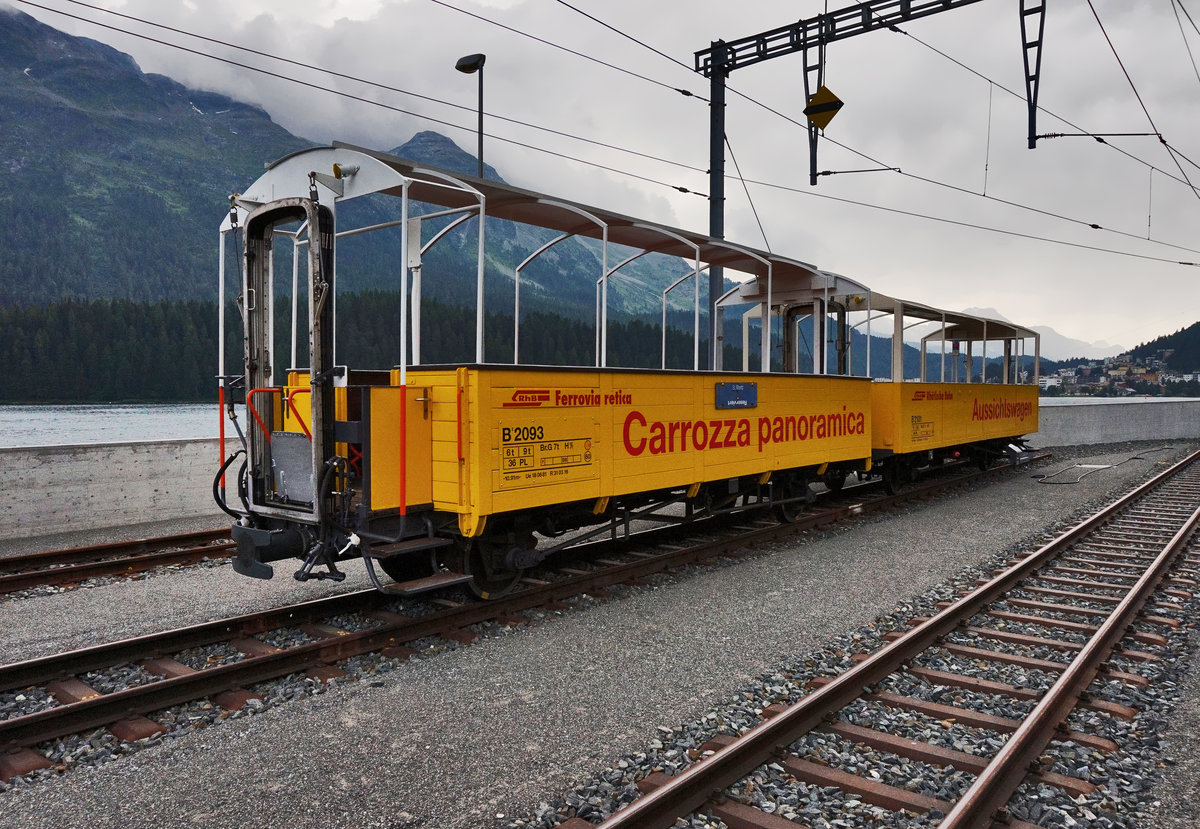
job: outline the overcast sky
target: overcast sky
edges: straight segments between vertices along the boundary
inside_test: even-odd
[[[986,0],[901,26],[906,34],[880,30],[830,45],[825,82],[844,103],[820,144],[818,169],[841,171],[886,166],[904,171],[832,175],[809,187],[806,133],[797,123],[804,105],[802,56],[794,53],[738,70],[730,76],[726,134],[745,179],[777,185],[747,184],[762,230],[739,181],[727,182],[726,238],[803,260],[856,279],[884,293],[951,309],[990,308],[1024,325],[1049,325],[1068,336],[1130,347],[1200,320],[1200,269],[1173,263],[1200,262],[1200,199],[1156,137],[1045,139],[1029,151],[1018,7],[1016,0]],[[36,0],[40,5],[332,87],[426,117],[409,115],[289,83],[97,26],[15,0],[6,2],[58,28],[105,42],[132,55],[143,69],[263,106],[279,124],[314,142],[341,140],[389,150],[425,128],[442,132],[473,153],[477,78],[453,71],[457,58],[485,52],[485,160],[513,184],[692,230],[708,230],[707,201],[671,188],[708,193],[708,80],[693,72],[694,53],[717,39],[733,40],[853,4],[845,0],[568,0],[241,0]],[[1056,0],[1046,14],[1038,133],[1085,132],[1158,133],[1184,156],[1200,163],[1200,79],[1187,50],[1200,62],[1200,36],[1178,4],[1200,25],[1200,0],[1092,0],[1099,24],[1087,0]],[[112,16],[88,6],[113,10],[433,98],[425,100],[307,71]],[[524,36],[520,32],[644,76],[637,77]],[[1186,177],[1200,185],[1200,169],[1180,158]],[[1132,80],[1132,87],[1101,31],[1101,22]],[[984,226],[978,230],[923,216]],[[555,135],[539,127],[611,146]]]

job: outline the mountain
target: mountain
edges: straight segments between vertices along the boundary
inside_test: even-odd
[[[263,110],[220,95],[191,90],[163,76],[143,73],[129,56],[93,40],[68,36],[18,11],[0,7],[0,169],[0,210],[6,229],[5,257],[0,257],[0,305],[39,304],[73,298],[179,299],[211,296],[216,226],[230,195],[261,170],[263,161],[311,144],[275,125]]]
[[[1122,353],[1126,350],[1124,346],[1110,344],[1105,341],[1088,342],[1067,337],[1048,326],[1031,325],[1019,321],[1015,324],[1022,325],[1041,334],[1040,351],[1042,357],[1057,361],[1081,357],[1089,359],[1101,359]],[[1013,322],[992,308],[969,308],[964,313]]]
[[[1132,357],[1142,360],[1144,365],[1149,360],[1162,357],[1165,365],[1172,370],[1183,373],[1200,372],[1200,321],[1185,329],[1181,329],[1173,334],[1162,336],[1148,343],[1137,346],[1131,352]]]
[[[215,296],[216,228],[228,208],[228,197],[254,180],[267,162],[313,144],[278,127],[263,110],[217,94],[189,89],[164,76],[143,73],[131,57],[96,41],[67,35],[15,10],[0,7],[0,168],[9,173],[0,180],[0,213],[7,227],[5,256],[0,258],[0,306],[42,305],[66,300],[131,299],[138,301],[209,299]],[[598,246],[574,241],[557,246],[522,273],[522,308],[553,312],[588,320],[594,314],[595,280],[578,274],[601,274]],[[681,260],[662,258],[635,261],[610,281],[610,314],[617,319],[661,314],[661,289],[687,271]],[[486,307],[511,314],[514,266],[554,235],[540,229],[488,221],[489,250]],[[453,305],[474,302],[475,236],[465,228],[447,236],[427,259],[426,295]],[[348,278],[338,290],[395,289],[395,266],[377,233],[345,247]],[[391,153],[431,165],[474,176],[477,161],[444,136],[424,131]],[[347,203],[340,214],[348,223],[365,223],[395,219],[396,199],[380,196]],[[610,250],[610,261],[622,261],[626,252]],[[502,181],[497,171],[488,165],[484,176]]]

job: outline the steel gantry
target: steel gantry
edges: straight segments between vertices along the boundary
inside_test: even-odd
[[[721,239],[724,234],[724,154],[726,79],[733,70],[796,52],[803,53],[805,100],[807,104],[824,83],[825,48],[830,43],[880,29],[893,29],[898,24],[976,3],[981,0],[872,0],[732,41],[715,40],[709,48],[695,53],[695,70],[710,78],[710,236]],[[1029,118],[1029,148],[1036,145],[1035,123],[1044,21],[1045,0],[1018,0],[1023,47]],[[715,301],[723,292],[723,275],[718,267],[710,270],[710,340],[713,359],[721,346],[714,308]],[[821,127],[810,117],[807,124],[811,184],[817,184],[817,143]]]

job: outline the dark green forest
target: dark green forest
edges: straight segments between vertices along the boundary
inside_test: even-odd
[[[0,363],[9,367],[8,381],[0,385],[0,403],[199,402],[216,399],[218,313],[215,303],[196,300],[138,303],[123,299],[85,301],[70,300],[45,306],[0,308]],[[394,292],[368,291],[338,296],[337,362],[358,369],[387,369],[399,363],[399,296]],[[544,313],[522,314],[520,356],[522,365],[594,365],[595,324]],[[425,299],[422,316],[422,363],[427,364],[475,362],[475,312]],[[608,323],[608,364],[614,367],[659,368],[662,350],[661,326],[633,320]],[[485,320],[485,362],[512,363],[513,323],[510,315],[488,314]],[[290,309],[286,301],[276,303],[276,379],[291,363]],[[226,371],[241,374],[242,323],[233,302],[226,311]],[[691,332],[669,326],[667,339],[668,369],[692,368],[693,342]],[[736,320],[725,331],[724,365],[732,371],[741,367],[740,338]],[[878,338],[871,352],[871,376],[886,377],[890,371],[890,348],[887,340]],[[867,338],[856,331],[852,351],[853,375],[864,375]],[[308,365],[306,321],[301,314],[297,363]],[[905,375],[911,378],[919,373],[917,349],[906,346]],[[939,357],[928,356],[929,378],[939,377]],[[988,378],[999,376],[999,365],[989,359]],[[972,372],[977,378],[982,365],[977,356]],[[1043,371],[1053,370],[1053,364],[1043,360]],[[707,351],[707,339],[701,341],[701,355]],[[757,369],[756,353],[750,364]]]
[[[1189,373],[1200,371],[1200,321],[1188,327],[1169,335],[1165,335],[1145,344],[1139,345],[1130,352],[1131,356],[1144,361],[1155,358],[1161,354],[1165,354],[1164,364],[1169,368],[1178,372]]]
[[[9,366],[9,378],[0,387],[0,403],[62,402],[186,402],[216,399],[218,314],[215,303],[194,300],[139,304],[128,300],[97,300],[89,302],[68,301],[46,306],[0,308],[0,363]],[[399,361],[398,298],[394,293],[368,292],[339,297],[338,362],[358,368],[388,369]],[[544,314],[530,314],[522,320],[521,362],[535,364],[590,365],[594,358],[594,325]],[[422,312],[423,363],[473,362],[475,351],[475,313],[426,299]],[[661,328],[634,321],[609,324],[610,365],[652,368],[660,365]],[[512,317],[487,315],[485,354],[488,361],[510,362],[512,353]],[[226,314],[227,371],[240,374],[241,320],[231,303]],[[290,359],[290,312],[285,304],[277,305],[277,378]],[[674,367],[690,366],[691,335],[670,329],[668,352],[680,356]],[[299,363],[307,364],[305,335],[301,335]],[[726,359],[741,361],[735,351]]]

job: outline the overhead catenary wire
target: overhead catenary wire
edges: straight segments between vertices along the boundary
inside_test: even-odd
[[[901,34],[961,68],[998,88],[1012,96],[1024,101],[1026,97],[1024,93],[1016,91],[982,73],[943,51],[896,25],[891,25],[887,28],[896,33]],[[1101,142],[1135,162],[1159,171],[1173,180],[1186,186],[1191,186],[1189,182],[1157,167],[1153,164],[1116,145],[1105,142]],[[1058,120],[1076,130],[1082,135],[1094,137],[1098,134],[1087,130],[1059,114],[1039,104],[1037,110]]]
[[[421,119],[476,135],[476,128],[465,126],[341,90],[292,77],[231,59],[213,55],[181,45],[86,18],[26,0],[15,0],[20,3],[144,40],[271,77],[387,110]],[[647,176],[523,142],[490,133],[483,133],[493,140],[509,144],[672,189],[680,193],[708,197],[704,193]],[[704,172],[698,168],[671,161],[666,162],[696,172]],[[610,145],[606,145],[622,151],[633,152]],[[93,6],[97,11],[108,11]]]
[[[347,98],[362,103],[414,117],[463,131],[475,133],[474,129],[351,93],[292,77],[227,58],[212,55],[178,44],[83,17],[27,0],[17,0],[17,2],[77,20],[92,25],[121,33],[189,53],[299,85]],[[1085,245],[1012,231],[1006,229],[966,223],[925,214],[858,201],[825,196],[820,196],[867,208],[903,214],[932,221],[976,228],[1003,235],[1036,240],[1151,261],[1188,265],[1196,264],[1090,245]],[[494,140],[589,166],[656,185],[670,188],[678,192],[706,197],[703,193],[647,176],[512,139],[487,133],[488,137]],[[795,120],[752,98],[734,90],[736,94],[795,124],[800,125]],[[743,179],[744,181],[806,195],[817,195],[800,189]],[[1003,200],[995,200],[1018,207],[1079,223],[1083,222]],[[903,174],[939,185],[950,187],[954,186],[908,174]],[[68,1],[104,12],[109,11],[75,0]],[[853,152],[876,163],[880,163],[866,155],[845,146],[848,151]],[[696,168],[676,163],[677,165],[696,172],[704,172]],[[1156,244],[1180,247],[1155,240],[1151,240]],[[1098,225],[1088,224],[1092,228],[1101,229]],[[182,34],[191,35],[181,30]],[[316,66],[317,71],[324,71]]]
[[[1200,82],[1200,72],[1190,46],[1180,15],[1180,11],[1182,4],[1176,0],[1171,0],[1172,9],[1179,27],[1184,45],[1198,82]],[[1192,22],[1193,28],[1197,27],[1184,8],[1184,14],[1188,16],[1189,22]],[[1196,31],[1200,34],[1200,28]]]
[[[690,72],[694,71],[692,67],[686,64],[620,29],[569,3],[564,0],[555,0],[561,5],[569,9],[623,37]]]
[[[1161,138],[1162,134],[1153,119],[1139,91],[1097,13],[1092,0],[1087,0],[1088,4],[1099,27],[1145,115],[1153,130],[1159,134],[1161,143],[1166,146],[1170,155],[1196,196],[1200,200],[1200,193],[1191,182],[1175,154],[1174,150],[1165,140]]]
[[[1200,267],[1200,262],[1180,261],[1069,241],[1004,229],[882,205],[878,205],[851,199],[824,194],[808,188],[801,188],[750,179],[745,179],[748,183],[811,197],[833,201],[936,222],[1070,247],[1150,261],[1194,267]]]
[[[725,145],[729,152],[736,171],[738,179],[741,183],[763,239],[764,247],[768,252],[772,251],[763,225],[745,180],[742,176],[740,168],[727,135],[723,136]]]
[[[1200,250],[1156,239],[1146,239],[1139,233],[1124,231],[1104,226],[1099,223],[1075,218],[1011,200],[990,196],[983,192],[904,171],[900,167],[887,164],[868,154],[825,135],[825,140],[847,151],[879,166],[880,170],[894,171],[899,175],[944,188],[1092,229],[1110,233],[1191,253],[1200,253]],[[684,65],[655,48],[588,13],[582,11],[564,0],[556,0],[563,6],[651,51],[690,71],[695,71],[693,67]],[[752,104],[797,126],[807,130],[807,125],[759,100],[727,84],[728,91]],[[990,80],[980,73],[929,45],[933,50],[967,70],[986,80]],[[1196,190],[1187,179],[1171,177],[1176,180]],[[1177,261],[1153,257],[1147,257],[1156,261]],[[893,26],[893,30],[908,35],[903,30]],[[827,171],[818,175],[830,175],[834,171]],[[1126,152],[1132,159],[1137,157]],[[1011,91],[997,83],[1006,91]]]
[[[575,56],[598,64],[612,70],[626,74],[641,80],[679,93],[687,97],[693,97],[700,101],[707,103],[707,99],[686,89],[674,86],[584,53],[531,34],[475,12],[460,8],[442,0],[430,0],[430,2],[473,18],[550,47],[566,52]]]
[[[80,0],[60,0],[79,6],[177,34],[330,76],[472,113],[477,112],[474,107],[455,103],[372,80],[326,68],[185,30],[179,28],[97,6]],[[489,112],[488,118],[548,133],[696,172],[704,172],[698,168],[670,159],[619,146]],[[133,36],[200,55],[282,79],[292,81],[292,78],[214,56],[116,27],[109,26],[26,0],[16,0],[22,3]],[[340,95],[345,93],[325,87],[317,87]],[[443,125],[456,126],[443,121]]]

